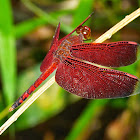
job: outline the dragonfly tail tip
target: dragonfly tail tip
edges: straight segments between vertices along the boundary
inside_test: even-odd
[[[11,107],[10,106],[9,112],[13,111],[14,109]]]

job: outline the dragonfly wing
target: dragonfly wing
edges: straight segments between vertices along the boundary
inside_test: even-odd
[[[137,49],[138,44],[136,42],[128,41],[119,41],[121,42],[103,43],[85,43],[81,44],[73,45],[70,50],[72,55],[75,57],[85,60],[95,63],[105,66],[112,67],[117,67],[129,65],[135,62],[136,61]]]
[[[75,59],[68,57],[62,62],[64,63],[60,63],[56,72],[56,82],[63,88],[67,91],[71,93],[75,94],[84,98],[94,98],[98,99],[103,98],[112,98],[125,97],[130,95],[133,93],[139,92],[139,90],[137,87],[139,83],[139,82],[138,78],[132,75],[127,73],[109,69],[102,68],[92,65],[82,62],[77,59]]]
[[[56,29],[55,34],[53,38],[53,40],[49,51],[45,57],[40,67],[40,71],[43,72],[52,64],[54,58],[53,53],[57,50],[58,46],[58,42],[60,30],[60,23],[59,23]]]

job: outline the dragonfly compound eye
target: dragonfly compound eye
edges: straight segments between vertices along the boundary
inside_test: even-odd
[[[76,30],[77,35],[78,34],[82,33],[82,31],[84,27],[83,26],[79,26]]]
[[[82,30],[82,33],[85,39],[89,39],[91,35],[91,30],[88,26],[84,26]]]

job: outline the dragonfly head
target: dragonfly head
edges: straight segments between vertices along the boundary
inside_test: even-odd
[[[78,34],[82,34],[85,39],[89,39],[91,35],[91,29],[87,26],[79,26],[76,30],[77,35]]]

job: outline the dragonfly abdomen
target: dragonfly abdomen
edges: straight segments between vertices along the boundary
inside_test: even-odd
[[[28,90],[25,91],[17,100],[12,106],[9,110],[10,111],[12,111],[17,107],[24,101],[28,98],[28,96],[32,94],[39,85],[52,73],[57,67],[59,62],[57,61],[56,61],[53,63],[52,64],[47,70],[43,72],[40,76],[34,83],[34,84],[31,85]]]

